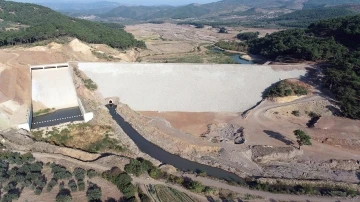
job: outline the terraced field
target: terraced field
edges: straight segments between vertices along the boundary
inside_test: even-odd
[[[165,202],[170,202],[168,201],[175,202],[196,202],[198,201],[194,199],[189,196],[185,193],[178,191],[170,187],[169,187],[162,185],[149,185],[145,187],[148,189],[148,190],[151,196],[154,201]]]

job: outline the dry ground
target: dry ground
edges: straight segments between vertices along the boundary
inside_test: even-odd
[[[142,24],[126,26],[125,30],[133,34],[137,39],[146,41],[147,50],[142,50],[140,54],[140,60],[146,62],[166,62],[164,61],[175,62],[180,61],[197,62],[214,63],[214,56],[206,54],[206,46],[213,44],[220,40],[236,40],[236,35],[241,32],[250,31],[259,31],[261,36],[263,36],[267,33],[278,31],[277,29],[252,29],[240,27],[228,28],[229,34],[222,34],[218,33],[219,29],[206,26],[202,29],[198,29],[190,25],[179,25],[167,23],[163,24]]]
[[[113,49],[105,45],[91,44],[86,44],[76,39],[65,39],[62,41],[57,41],[60,43],[50,42],[43,42],[29,46],[21,46],[7,47],[0,49],[0,130],[15,126],[20,123],[24,123],[27,112],[29,108],[31,96],[31,86],[29,66],[34,65],[57,63],[62,63],[70,61],[105,61],[112,60],[128,62],[134,62],[137,56],[136,55],[137,51],[133,50],[129,50],[125,52]],[[102,54],[96,54],[99,50]]]

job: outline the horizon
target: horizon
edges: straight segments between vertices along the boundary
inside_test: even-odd
[[[106,2],[112,2],[121,4],[126,5],[150,6],[165,5],[174,6],[178,6],[190,4],[194,3],[197,4],[205,4],[220,1],[222,0],[184,0],[180,1],[176,0],[157,0],[153,1],[143,0],[132,0],[131,3],[127,3],[130,1],[124,0],[79,0],[75,2],[67,0],[59,0],[54,2],[53,0],[13,0],[13,1],[26,3],[45,4],[54,3],[52,4],[65,3],[73,3],[71,4],[78,3],[85,3]]]

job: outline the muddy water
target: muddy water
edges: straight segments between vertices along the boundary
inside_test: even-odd
[[[182,171],[191,171],[195,172],[204,171],[210,176],[218,178],[229,181],[234,181],[240,183],[244,182],[244,180],[238,176],[233,173],[217,168],[187,160],[178,156],[165,151],[161,148],[154,144],[148,141],[141,135],[127,122],[116,112],[116,105],[106,105],[112,117],[128,136],[131,138],[141,151],[162,162],[162,163],[171,165]]]

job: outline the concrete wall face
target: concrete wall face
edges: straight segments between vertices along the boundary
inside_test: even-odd
[[[172,111],[195,112],[242,112],[250,108],[262,99],[262,92],[272,84],[280,80],[290,78],[298,78],[307,72],[304,70],[283,71],[275,70],[268,66],[252,65],[223,65],[201,64],[141,64],[135,63],[131,64],[119,63],[78,63],[79,69],[83,71],[87,76],[97,83],[99,92],[105,97],[119,97],[121,102],[127,104],[135,110],[142,111]]]
[[[57,109],[68,108],[78,106],[77,96],[70,73],[68,66],[63,68],[43,69],[36,70],[32,70],[32,100],[40,103],[46,108],[53,108]]]

